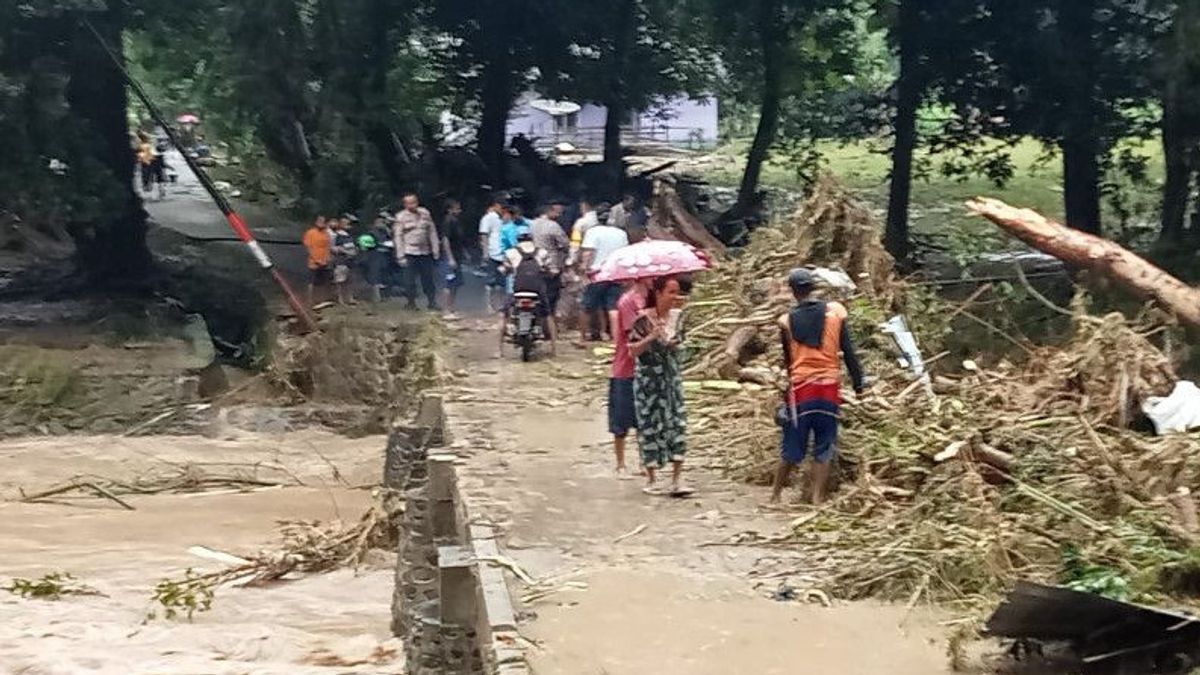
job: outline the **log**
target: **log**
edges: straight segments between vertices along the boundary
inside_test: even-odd
[[[676,191],[664,181],[657,181],[655,193],[655,211],[660,212],[664,215],[674,233],[682,240],[719,258],[725,257],[727,250],[726,245],[710,233],[702,222],[688,210]]]
[[[722,361],[718,368],[718,372],[727,379],[732,379],[736,377],[745,359],[745,354],[757,336],[759,329],[755,326],[742,326],[733,332],[727,339],[722,355]]]
[[[1143,258],[1115,243],[1053,221],[1032,210],[1013,207],[999,200],[980,197],[967,202],[967,207],[1038,250],[1057,257],[1068,265],[1097,272],[1111,279],[1141,297],[1154,299],[1165,309],[1175,314],[1178,319],[1193,329],[1200,330],[1200,289],[1189,286]]]

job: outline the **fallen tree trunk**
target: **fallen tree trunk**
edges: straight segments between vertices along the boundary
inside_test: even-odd
[[[743,326],[734,331],[727,339],[725,348],[722,354],[723,359],[718,371],[723,377],[732,378],[737,376],[742,366],[748,360],[746,353],[753,350],[753,344],[758,334],[758,328],[754,326]]]
[[[664,214],[668,225],[676,237],[719,258],[726,256],[727,246],[708,231],[704,224],[688,210],[674,188],[665,181],[658,180],[655,187],[655,212]]]
[[[998,200],[986,198],[977,198],[966,203],[969,209],[993,222],[1006,231],[1033,247],[1058,258],[1069,265],[1100,272],[1140,296],[1154,299],[1193,329],[1200,330],[1200,289],[1190,287],[1148,261],[1115,243],[1052,221],[1032,210],[1015,208]]]

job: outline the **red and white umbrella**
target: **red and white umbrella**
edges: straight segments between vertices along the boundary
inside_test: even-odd
[[[190,125],[195,125],[200,123],[200,118],[194,114],[189,113],[180,115],[177,119],[178,124]]]
[[[646,240],[635,244],[618,249],[608,256],[594,277],[594,281],[626,281],[676,275],[701,271],[712,267],[712,260],[706,252],[687,243],[671,240]]]

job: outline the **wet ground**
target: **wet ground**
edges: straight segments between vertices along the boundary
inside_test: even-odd
[[[594,379],[590,355],[566,345],[559,358],[523,364],[513,355],[497,361],[489,324],[466,322],[458,362],[470,372],[469,384],[448,391],[449,411],[457,429],[456,451],[468,457],[463,481],[476,517],[496,523],[504,531],[504,549],[533,577],[542,581],[535,590],[513,580],[518,597],[549,590],[544,597],[524,603],[522,634],[534,642],[531,658],[537,674],[696,674],[821,672],[926,675],[948,672],[943,617],[921,609],[859,603],[824,606],[799,600],[781,601],[769,598],[783,583],[803,596],[813,580],[806,578],[804,561],[785,551],[715,545],[747,530],[769,535],[782,531],[797,514],[767,512],[759,508],[766,495],[763,489],[732,483],[703,468],[688,469],[687,478],[698,494],[686,501],[645,495],[638,480],[617,480],[606,433],[603,379]],[[755,578],[758,562],[768,557],[790,573],[772,578]]]

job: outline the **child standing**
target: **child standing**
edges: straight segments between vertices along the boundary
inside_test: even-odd
[[[333,278],[338,304],[356,304],[350,284],[350,275],[351,265],[357,253],[357,246],[349,230],[351,219],[349,215],[345,215],[335,221],[332,238],[334,263]]]

